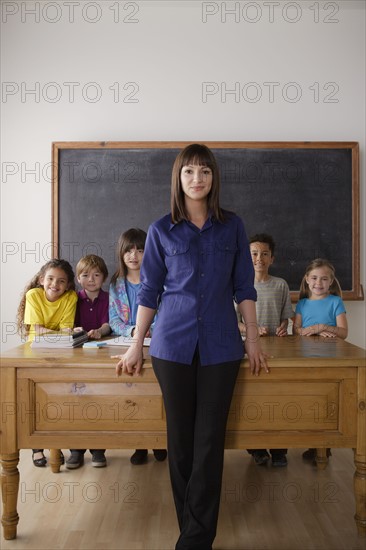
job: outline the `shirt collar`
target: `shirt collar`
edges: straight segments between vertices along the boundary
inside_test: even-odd
[[[204,225],[201,230],[202,231],[203,231],[211,227],[212,227],[214,221],[215,221],[212,211],[211,211]],[[188,220],[181,220],[180,222],[174,223],[171,220],[169,226],[169,231],[170,231],[180,224],[180,223],[185,222],[190,225],[194,225],[195,224],[191,224]]]
[[[79,297],[83,300],[90,300],[86,293],[85,289],[83,289],[79,291]],[[101,296],[102,289],[100,289],[99,292],[98,296],[92,301],[95,302],[99,299],[100,294]]]
[[[86,293],[85,289],[83,289],[79,291],[79,297],[83,300],[89,299],[88,298],[88,297]]]

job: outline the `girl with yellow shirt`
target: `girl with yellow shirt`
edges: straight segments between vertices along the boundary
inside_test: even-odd
[[[66,260],[54,259],[46,263],[27,285],[24,291],[18,310],[18,328],[22,335],[28,335],[28,341],[32,341],[38,336],[47,333],[73,328],[77,301],[77,295],[75,291],[74,273],[70,264]],[[43,449],[33,449],[33,464],[38,467],[46,466],[47,461],[43,453]]]

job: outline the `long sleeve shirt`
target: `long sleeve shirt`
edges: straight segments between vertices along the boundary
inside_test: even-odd
[[[188,221],[183,221],[176,224],[171,223],[171,216],[167,215],[151,225],[149,229],[141,269],[141,286],[138,296],[138,304],[154,309],[159,305],[159,314],[156,321],[150,348],[150,354],[158,358],[187,364],[191,364],[197,344],[202,365],[215,364],[237,360],[243,357],[244,349],[237,323],[233,297],[238,304],[244,300],[256,300],[256,292],[254,286],[254,272],[244,225],[239,217],[232,213],[225,212],[225,223],[210,217],[201,229]]]
[[[136,317],[137,305],[135,305],[136,311],[132,311],[127,289],[126,281],[123,277],[119,277],[115,284],[111,284],[109,288],[109,324],[114,334],[128,337],[131,336],[132,331],[135,326],[134,320]],[[154,329],[154,320],[150,327],[151,333]]]
[[[109,322],[111,329],[114,334],[125,336],[131,336],[131,332],[135,325],[131,323],[131,310],[126,287],[126,282],[123,277],[119,277],[115,284],[111,284],[109,288]]]

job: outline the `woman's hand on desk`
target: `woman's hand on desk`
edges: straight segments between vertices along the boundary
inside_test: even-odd
[[[261,370],[264,369],[266,373],[270,373],[267,361],[268,355],[264,353],[261,349],[258,340],[250,340],[247,338],[245,342],[245,349],[248,356],[251,373],[257,376],[259,375]]]
[[[117,376],[119,376],[122,374],[126,374],[130,376],[134,375],[139,376],[143,363],[143,347],[136,344],[131,344],[126,353],[122,355],[117,355],[110,357],[113,359],[120,359],[115,368]]]

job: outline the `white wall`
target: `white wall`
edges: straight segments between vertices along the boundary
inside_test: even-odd
[[[20,339],[13,334],[16,311],[21,292],[27,280],[48,260],[51,237],[51,194],[50,169],[52,141],[207,140],[340,140],[359,141],[361,150],[361,282],[365,284],[365,205],[364,164],[365,140],[365,1],[316,2],[312,0],[235,2],[162,1],[122,2],[104,0],[71,2],[44,0],[36,2],[2,2],[2,174],[2,280],[1,295],[2,349],[16,345]],[[349,341],[365,348],[365,302],[347,302],[347,309],[350,328]],[[218,89],[224,92],[207,95],[202,91]],[[240,95],[224,93],[236,87]]]

